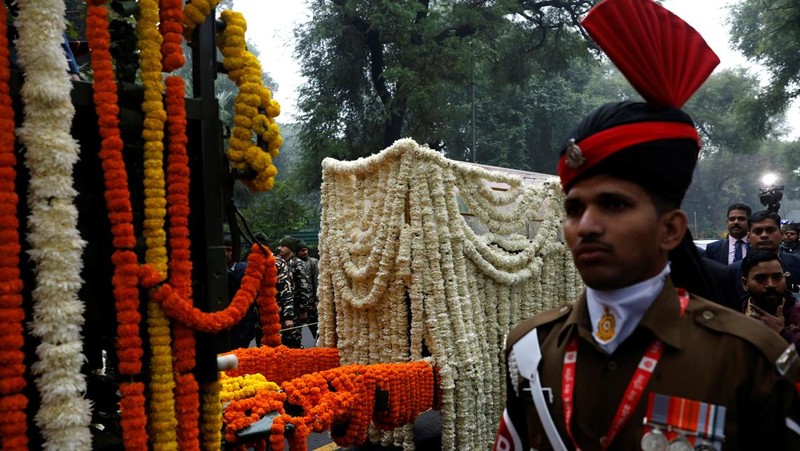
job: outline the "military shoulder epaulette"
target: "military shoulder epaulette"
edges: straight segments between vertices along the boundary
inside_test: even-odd
[[[517,341],[524,336],[531,330],[555,321],[569,314],[573,308],[572,304],[568,304],[566,305],[540,313],[524,321],[511,330],[507,337],[506,341],[507,345],[512,345]]]
[[[800,380],[800,359],[793,345],[791,346],[777,334],[764,327],[760,327],[756,320],[705,299],[692,295],[693,302],[690,306],[688,313],[692,314],[695,322],[704,327],[714,331],[738,337],[750,343],[760,351],[767,360],[774,363],[777,371],[783,375],[787,375],[792,380]]]

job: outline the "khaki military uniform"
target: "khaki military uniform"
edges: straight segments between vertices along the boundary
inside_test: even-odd
[[[640,450],[650,393],[683,398],[725,408],[723,450],[800,450],[800,429],[793,431],[791,426],[800,423],[800,407],[796,384],[800,364],[786,352],[788,345],[781,337],[754,320],[701,298],[691,296],[685,313],[681,315],[678,297],[669,278],[663,290],[645,314],[635,331],[610,356],[600,349],[592,337],[585,294],[574,304],[536,316],[513,329],[507,340],[507,357],[514,344],[530,333],[538,333],[542,357],[539,374],[548,409],[568,450],[575,448],[565,429],[564,408],[561,396],[563,360],[567,343],[575,334],[579,337],[573,405],[572,434],[582,450],[602,449],[601,441],[608,431],[624,393],[647,348],[655,336],[665,344],[664,351],[632,416],[607,449]],[[503,424],[515,430],[516,445],[509,447],[506,441],[495,449],[552,450],[531,397],[529,381],[515,372],[513,362],[508,375],[507,407]],[[525,350],[518,346],[514,353]]]

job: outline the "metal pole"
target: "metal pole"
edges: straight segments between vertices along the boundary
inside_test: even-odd
[[[470,91],[471,111],[471,124],[472,146],[472,155],[473,163],[477,162],[476,134],[476,125],[475,118],[476,114],[475,103],[475,65],[473,60],[471,75],[471,87]]]

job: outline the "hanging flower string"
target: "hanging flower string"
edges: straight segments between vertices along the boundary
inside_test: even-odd
[[[248,263],[240,288],[236,293],[232,301],[225,309],[211,313],[203,312],[195,307],[185,299],[169,284],[162,284],[153,291],[152,298],[162,304],[168,317],[187,325],[197,332],[216,333],[228,329],[241,320],[258,295],[260,284],[275,285],[276,279],[269,279],[266,264],[268,257],[272,255],[268,248],[264,247],[264,251],[256,244],[247,259]],[[152,277],[152,267],[142,266],[139,274],[142,285],[147,288],[151,288],[159,283],[156,277]],[[269,255],[264,255],[265,250]]]
[[[0,318],[0,348],[4,369],[0,376],[0,447],[9,450],[24,450],[28,448],[28,442],[26,434],[27,421],[25,411],[28,401],[23,392],[26,383],[24,377],[25,369],[23,347],[23,323],[25,316],[22,306],[23,299],[21,293],[23,285],[19,270],[20,238],[17,231],[19,223],[17,216],[18,197],[15,191],[16,163],[14,148],[14,114],[9,86],[10,77],[9,44],[7,37],[7,8],[0,8],[0,238]]]
[[[195,28],[204,22],[213,9],[218,5],[219,0],[192,0],[185,5],[183,13],[183,25],[184,29],[183,34],[186,39],[190,40]]]
[[[112,258],[114,273],[112,280],[117,316],[117,342],[118,372],[124,376],[136,375],[141,371],[142,343],[139,333],[139,323],[141,319],[139,312],[138,270],[137,257],[133,251],[136,241],[132,224],[133,216],[127,184],[127,173],[122,155],[123,142],[119,132],[117,88],[110,51],[110,35],[108,29],[108,9],[104,6],[107,0],[90,0],[87,12],[87,39],[92,50],[91,65],[94,74],[93,93],[101,141],[100,156],[104,170],[105,196],[113,238],[114,251]],[[148,438],[146,428],[144,384],[140,383],[122,382],[120,386],[121,425],[126,449],[135,450],[146,450]]]
[[[171,284],[181,292],[182,297],[191,303],[192,297],[191,273],[192,269],[189,234],[189,212],[190,169],[186,146],[188,141],[186,134],[185,83],[182,77],[171,75],[165,79],[168,136],[167,191],[166,197],[169,216],[169,228],[168,233],[170,246],[169,265]],[[200,418],[199,387],[192,371],[195,366],[195,341],[193,331],[182,323],[174,323],[173,328],[173,339],[176,415],[178,426],[179,449],[198,449],[200,429],[198,422]],[[183,38],[183,0],[161,0],[160,23],[163,39],[161,50],[164,71],[171,72],[183,66],[185,62],[181,45]]]
[[[24,112],[24,122],[17,132],[20,143],[25,147],[24,162],[30,173],[27,197],[29,211],[27,240],[30,246],[29,255],[34,264],[35,285],[32,291],[33,319],[30,325],[31,334],[40,340],[36,350],[37,360],[31,367],[41,402],[34,418],[44,440],[43,449],[89,449],[91,445],[91,408],[89,400],[85,398],[86,381],[81,369],[84,360],[81,332],[84,321],[84,305],[77,296],[83,282],[81,278],[83,241],[77,229],[78,212],[74,204],[75,196],[73,166],[78,160],[79,146],[70,133],[75,111],[70,96],[72,85],[67,74],[67,62],[62,49],[65,7],[63,0],[42,0],[34,2],[18,2],[19,13],[15,23],[18,33],[16,42],[17,60],[26,77],[20,91]]]
[[[111,224],[115,251],[111,261],[116,265],[113,280],[118,320],[118,354],[120,375],[139,375],[143,352],[139,335],[138,286],[152,287],[164,280],[163,271],[156,271],[150,264],[139,266],[132,250],[136,243],[132,221],[132,212],[118,124],[117,90],[110,56],[107,11],[102,0],[91,0],[87,14],[87,34],[92,50],[92,67],[95,74],[94,94],[102,144],[100,155],[103,162],[106,191],[105,195]],[[170,77],[167,81],[167,100],[170,111],[170,158],[168,162],[171,259],[169,267],[171,283],[160,286],[164,291],[171,290],[170,301],[172,317],[177,320],[191,303],[190,279],[191,275],[188,230],[188,195],[189,183],[188,160],[185,147],[185,112],[183,108],[183,82]],[[268,298],[258,300],[265,305],[275,304],[276,275],[258,259],[264,252],[258,251],[251,254],[251,270],[243,282],[244,290],[236,295],[236,302],[214,316],[189,308],[195,325],[205,331],[218,332],[241,319],[240,310],[244,312],[259,292]],[[144,386],[140,383],[124,383],[120,385],[123,398],[121,405],[124,441],[129,446],[147,446]],[[191,411],[189,423],[196,423],[196,402],[181,402],[182,387],[188,392],[197,392],[190,368],[194,366],[193,339],[183,335],[179,320],[175,326],[176,341],[175,370],[180,381],[178,409]],[[159,104],[146,104],[143,109],[154,112],[143,135],[153,144],[145,146],[149,150],[162,151],[163,125],[159,93]],[[219,402],[210,402],[203,406],[205,441],[212,448],[221,425],[221,416],[213,414],[219,409]],[[142,34],[144,40],[154,37],[152,22],[153,3],[145,3],[143,15],[151,24]],[[146,50],[142,52],[146,67],[153,67],[157,47],[145,45]],[[205,387],[205,397],[213,399],[218,390],[213,383]],[[160,84],[154,74],[142,76],[147,85]],[[158,374],[167,372],[165,360],[154,367]],[[275,262],[267,248],[266,264]],[[157,335],[155,341],[164,344],[165,335]],[[155,195],[157,208],[165,203]],[[163,230],[163,216],[155,215]],[[154,263],[163,269],[164,258]],[[156,172],[154,179],[163,178],[163,173]],[[226,315],[226,320],[219,322],[215,318]],[[187,378],[181,378],[181,372],[185,372]],[[153,300],[164,300],[156,295]]]
[[[172,72],[182,67],[185,63],[182,46],[183,38],[182,34],[183,30],[183,0],[160,0],[160,11],[159,9],[160,21],[159,25],[163,37],[163,41],[161,47],[162,61],[162,65],[165,72]]]
[[[262,337],[262,344],[269,347],[276,347],[281,345],[281,338],[280,334],[281,328],[279,308],[277,301],[277,268],[274,256],[269,252],[266,263],[266,271],[265,278],[269,282],[260,284],[257,299],[261,328],[263,332]]]
[[[223,410],[220,398],[222,386],[218,379],[202,385],[202,400],[201,407],[202,413],[201,440],[201,449],[206,450],[219,450],[222,442],[223,414]]]
[[[180,292],[182,297],[191,303],[193,298],[191,279],[192,264],[190,258],[189,221],[189,185],[190,181],[189,162],[186,147],[187,139],[186,135],[185,86],[183,78],[171,76],[166,79],[166,101],[169,138],[168,144],[169,152],[167,174],[167,200],[169,216],[169,230],[170,254],[169,263],[171,284]],[[195,449],[199,447],[199,400],[198,385],[192,372],[195,366],[195,341],[193,331],[185,325],[177,322],[173,326],[174,367],[176,387],[176,399],[179,441],[180,449]]]
[[[152,265],[162,280],[166,279],[168,266],[166,243],[166,234],[164,229],[166,210],[163,140],[166,117],[162,97],[164,86],[162,82],[161,47],[163,39],[158,27],[159,19],[159,5],[157,0],[141,0],[139,4],[139,14],[136,25],[141,65],[141,77],[144,87],[144,100],[142,107],[144,114],[144,129],[142,133],[144,144],[144,221],[145,261]],[[170,324],[160,304],[151,297],[147,307],[147,320],[151,354],[149,388],[150,392],[148,417],[153,437],[154,447],[172,449],[177,447],[175,403],[174,394],[175,385],[172,368]]]
[[[239,88],[234,107],[234,123],[228,145],[227,156],[235,168],[242,170],[250,169],[256,173],[253,178],[243,180],[252,191],[266,191],[272,189],[277,170],[272,161],[277,157],[283,141],[277,124],[274,118],[280,114],[280,105],[272,97],[271,91],[263,85],[262,68],[257,58],[246,49],[245,35],[246,23],[241,13],[226,10],[222,12],[221,18],[225,23],[225,29],[218,38],[218,46],[224,58],[223,65],[228,70],[228,76]],[[266,143],[267,148],[266,152],[253,142],[253,132]]]

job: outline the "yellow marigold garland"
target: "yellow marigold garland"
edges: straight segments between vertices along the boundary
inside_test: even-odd
[[[226,24],[224,31],[218,38],[218,46],[224,58],[223,65],[228,71],[228,77],[235,82],[239,90],[234,107],[234,124],[228,145],[227,156],[235,168],[243,170],[250,169],[256,173],[255,177],[244,182],[253,191],[266,191],[272,188],[277,171],[272,161],[278,154],[283,141],[277,124],[274,119],[280,112],[280,104],[272,98],[271,90],[263,85],[261,65],[256,57],[246,50],[245,37],[246,23],[241,13],[225,10],[220,17]],[[266,152],[253,142],[253,132],[267,144]]]
[[[220,400],[220,396],[222,385],[218,380],[202,384],[202,400],[201,404],[202,414],[201,439],[201,449],[210,451],[215,450],[219,450],[221,446],[223,421],[223,408]]]
[[[206,18],[210,13],[212,9],[218,5],[219,0],[193,0],[184,6],[183,16],[184,36],[187,40],[189,40],[195,28],[204,22]]]
[[[139,17],[137,21],[138,44],[140,52],[141,78],[145,89],[142,107],[144,114],[144,211],[145,217],[143,231],[146,246],[145,261],[154,267],[163,281],[167,274],[167,257],[165,224],[166,208],[165,175],[163,169],[165,111],[163,105],[162,94],[164,90],[162,79],[161,48],[163,38],[159,30],[159,6],[157,0],[140,0],[139,5]],[[170,329],[169,323],[160,304],[152,298],[148,302],[148,329],[152,354],[150,365],[151,373],[150,384],[149,420],[155,450],[174,450],[178,448],[176,429],[177,423],[175,408]]]

